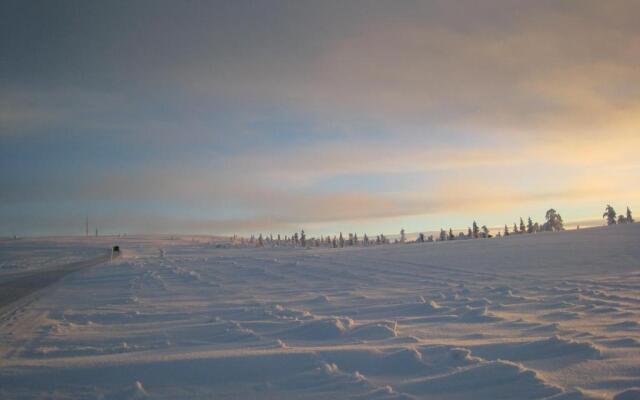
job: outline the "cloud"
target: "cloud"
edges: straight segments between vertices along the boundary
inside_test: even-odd
[[[96,203],[135,226],[163,230],[178,226],[226,231],[261,229],[350,220],[373,221],[396,217],[444,214],[470,210],[495,213],[516,204],[537,205],[558,200],[585,201],[604,196],[640,198],[631,183],[640,177],[637,152],[640,147],[640,85],[640,31],[636,19],[640,5],[633,1],[535,1],[482,1],[303,3],[294,2],[213,4],[136,3],[132,5],[76,3],[72,6],[12,6],[2,19],[12,38],[0,38],[5,60],[0,66],[0,162],[0,203],[9,215],[16,210],[43,216]]]
[[[632,127],[637,128],[640,89],[628,83],[640,80],[640,73],[636,67],[640,56],[639,28],[629,25],[628,13],[637,8],[637,4],[624,3],[629,7],[614,7],[612,12],[593,2],[581,2],[579,7],[530,7],[518,2],[522,8],[510,7],[512,23],[477,25],[460,30],[455,23],[430,24],[403,20],[384,23],[373,21],[356,34],[337,43],[311,71],[307,89],[299,97],[300,103],[314,110],[329,110],[328,114],[360,118],[370,118],[395,127],[422,125],[428,129],[471,130],[480,135],[537,136],[564,136],[577,137],[601,133],[605,129],[613,135],[630,133],[628,119],[634,120]],[[446,13],[454,20],[463,19],[462,11],[454,5],[450,8],[461,13]]]

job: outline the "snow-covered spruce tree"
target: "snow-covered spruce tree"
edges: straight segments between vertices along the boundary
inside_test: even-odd
[[[519,233],[518,228],[516,223],[514,221],[513,228],[513,232],[514,234],[518,234]]]
[[[527,226],[527,233],[532,234],[530,233],[534,233],[534,227],[533,222],[531,218],[532,217],[528,217]]]
[[[302,247],[306,247],[306,236],[304,230],[301,230],[300,238],[300,242]]]
[[[477,221],[473,221],[472,227],[473,231],[473,237],[474,239],[478,239],[479,237],[479,228],[476,222]]]
[[[523,220],[522,217],[520,217],[520,221],[519,230],[520,233],[524,233],[526,232],[526,228]]]
[[[417,242],[424,243],[425,241],[425,237],[424,233],[420,232],[418,237]]]
[[[257,247],[263,247],[264,245],[263,241],[263,237],[262,234],[259,234],[258,240],[257,243]]]
[[[342,232],[340,232],[339,237],[339,245],[342,249],[344,246],[344,242],[345,242],[343,237]]]
[[[455,240],[455,237],[451,228],[449,229],[448,240]]]
[[[617,214],[612,206],[608,204],[605,209],[605,211],[603,214],[603,218],[606,218],[608,226],[609,225],[611,225],[616,224],[617,220],[616,219]]]
[[[492,236],[489,234],[489,230],[486,225],[483,225],[481,229],[482,229],[482,237],[485,238],[489,238]]]
[[[504,226],[504,236],[509,236],[510,232],[509,234],[509,229],[506,223]]]
[[[619,214],[621,215],[618,215],[617,223],[620,224],[626,224],[627,222],[626,218],[623,214]]]
[[[548,231],[560,231],[564,230],[563,221],[561,215],[557,211],[553,209],[549,209],[545,215],[546,222],[543,226],[543,230]]]
[[[439,240],[442,241],[446,241],[447,239],[446,231],[445,230],[441,228],[440,233]]]
[[[635,222],[632,215],[632,212],[628,206],[627,205],[626,218],[627,223],[633,223]]]
[[[473,236],[472,229],[469,227],[468,226],[467,237],[469,239],[471,239]]]

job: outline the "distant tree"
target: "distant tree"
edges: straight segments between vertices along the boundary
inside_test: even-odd
[[[515,222],[513,225],[513,232],[514,234],[518,234],[519,233],[518,228]]]
[[[425,237],[424,233],[420,232],[417,241],[421,243],[425,242]]]
[[[475,239],[479,238],[479,229],[477,224],[476,221],[473,221],[472,227],[473,233],[473,238]]]
[[[548,231],[560,231],[564,230],[563,221],[561,216],[555,209],[550,209],[546,212],[545,217],[546,221],[543,225],[543,230]]]
[[[632,215],[632,212],[629,207],[627,207],[626,216],[627,223],[633,223],[635,222]]]
[[[427,237],[427,242],[434,242],[434,238],[433,235],[429,235],[428,239]]]
[[[332,241],[332,246],[333,248],[337,248],[337,242],[336,237],[334,234]]]
[[[609,225],[617,224],[616,223],[616,217],[617,215],[614,209],[611,205],[607,205],[603,214],[603,218],[606,218],[608,226]]]
[[[297,245],[299,242],[299,237],[297,232],[295,233],[294,234],[292,238],[294,245]]]
[[[347,242],[347,243],[349,246],[353,246],[354,243],[353,238],[353,234],[351,233],[349,233],[349,238]]]
[[[339,244],[342,249],[344,246],[344,242],[345,242],[343,237],[342,232],[340,232],[339,237]]]
[[[262,234],[259,234],[257,245],[258,247],[262,247],[264,246]]]
[[[535,222],[534,225],[534,233],[540,232],[540,227],[538,222]]]
[[[405,235],[405,230],[403,229],[401,229],[400,234],[400,241],[401,243],[405,243],[406,238]]]
[[[486,225],[483,225],[482,228],[483,236],[484,238],[488,238],[491,237],[489,233],[489,230]]]
[[[504,236],[508,236],[510,235],[508,226],[507,225],[506,223],[504,226]]]
[[[626,218],[623,214],[619,214],[621,215],[618,215],[617,223],[620,224],[626,224],[627,222]]]
[[[447,235],[445,230],[441,228],[440,233],[440,241],[446,241],[447,239]]]
[[[528,217],[527,226],[527,233],[532,234],[530,233],[534,233],[534,225],[532,220],[531,217]]]
[[[520,233],[524,233],[526,232],[526,228],[523,220],[522,217],[520,217],[520,221],[519,230]]]
[[[466,238],[465,234],[463,233],[465,232],[459,232],[458,235],[458,240],[465,240]]]
[[[306,247],[307,243],[306,240],[306,236],[304,230],[301,230],[300,238],[300,242],[302,247]]]
[[[471,239],[473,236],[472,230],[469,226],[468,229],[467,234],[467,238]]]
[[[451,228],[449,230],[448,240],[455,240],[455,237]]]
[[[354,245],[356,245],[357,247],[359,239],[358,238],[357,233],[354,233]]]
[[[367,246],[369,245],[369,239],[366,233],[365,232],[363,239],[363,243],[366,247]]]

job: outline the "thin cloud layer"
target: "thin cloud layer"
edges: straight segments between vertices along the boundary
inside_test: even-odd
[[[0,48],[5,56],[0,64],[0,234],[74,232],[64,227],[86,214],[100,215],[110,229],[158,232],[189,231],[224,233],[293,229],[309,225],[324,233],[349,221],[382,230],[390,226],[388,221],[414,220],[417,227],[450,218],[457,225],[456,214],[474,212],[498,225],[513,212],[536,212],[557,202],[577,204],[568,213],[577,219],[599,214],[595,201],[636,204],[640,200],[638,151],[640,138],[640,52],[639,3],[631,1],[531,2],[527,1],[339,2],[186,3],[158,2],[115,3],[68,1],[56,4],[48,2],[6,2],[2,4]]]

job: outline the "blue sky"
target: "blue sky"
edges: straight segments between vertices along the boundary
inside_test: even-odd
[[[640,30],[635,20],[640,8],[634,1],[539,1],[319,2],[303,1],[219,2],[207,1],[65,1],[4,1],[0,7],[0,174],[0,235],[82,234],[86,214],[103,232],[248,234],[262,232],[287,233],[302,228],[314,234],[354,231],[386,232],[435,230],[444,227],[465,228],[473,220],[496,227],[530,215],[539,221],[548,207],[556,207],[568,221],[595,218],[609,202],[620,210],[640,204],[638,147],[640,140]]]

